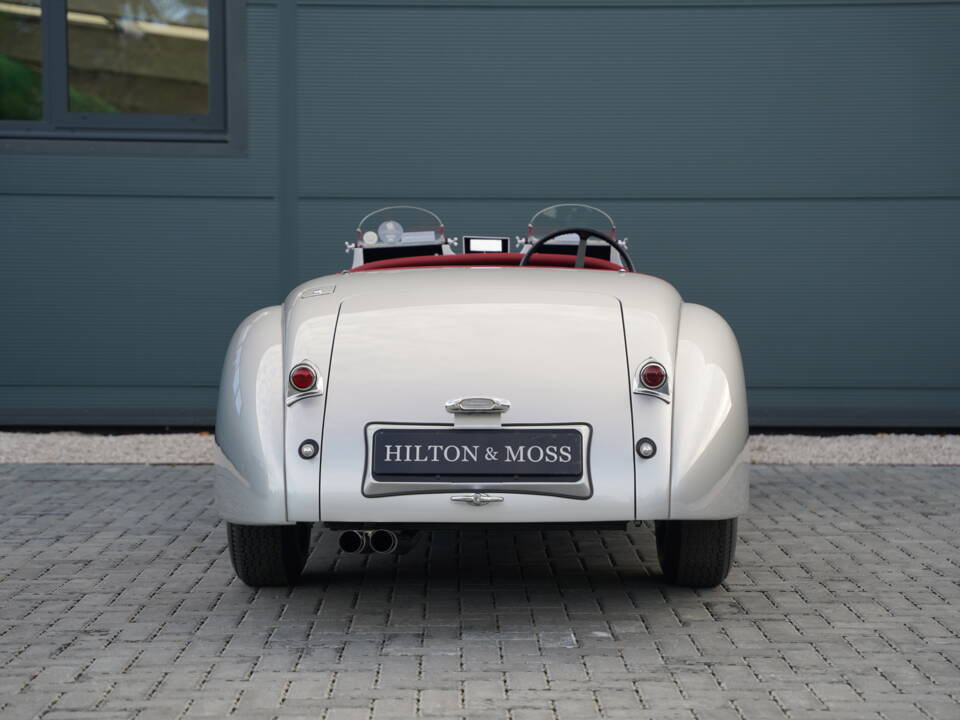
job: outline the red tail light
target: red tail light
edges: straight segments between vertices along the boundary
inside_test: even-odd
[[[297,390],[302,392],[310,390],[316,386],[317,380],[316,372],[309,365],[303,364],[299,364],[292,369],[289,376],[289,381],[292,387]]]
[[[640,379],[644,386],[650,389],[656,389],[662,387],[666,381],[667,376],[665,368],[661,364],[654,362],[650,362],[643,366],[640,372]]]

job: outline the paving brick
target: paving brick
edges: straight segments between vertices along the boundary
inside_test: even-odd
[[[751,513],[741,521],[737,561],[722,588],[695,591],[662,584],[650,528],[615,532],[435,533],[404,556],[340,556],[334,533],[318,533],[303,583],[295,589],[250,590],[235,579],[226,554],[224,529],[212,509],[209,467],[6,465],[0,467],[0,715],[6,718],[261,718],[504,720],[823,718],[945,718],[960,718],[960,477],[959,468],[755,467]]]

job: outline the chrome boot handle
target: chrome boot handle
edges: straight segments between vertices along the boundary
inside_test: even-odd
[[[510,402],[504,399],[488,397],[467,397],[450,400],[445,403],[445,408],[448,412],[456,414],[498,414],[506,412],[510,407]]]

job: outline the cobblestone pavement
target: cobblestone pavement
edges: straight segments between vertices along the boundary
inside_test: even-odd
[[[513,720],[608,718],[960,718],[960,467],[756,466],[752,513],[741,522],[736,565],[724,587],[706,592],[672,588],[660,582],[651,533],[644,527],[630,533],[440,533],[402,557],[337,555],[333,532],[320,535],[301,587],[253,591],[235,580],[225,550],[225,532],[212,511],[208,467],[0,465],[0,717],[15,718],[237,717],[382,718],[502,718]]]

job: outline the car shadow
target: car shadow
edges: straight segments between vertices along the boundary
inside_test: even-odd
[[[384,656],[456,656],[467,648],[484,647],[492,653],[512,642],[549,652],[629,643],[636,648],[650,642],[650,627],[666,621],[672,625],[683,622],[677,612],[702,612],[708,592],[668,585],[661,575],[652,530],[644,525],[629,531],[436,531],[427,533],[405,554],[354,554],[339,552],[337,531],[315,531],[310,558],[296,587],[246,589],[246,603],[275,618],[268,644],[301,649],[307,656],[346,652],[376,652]]]
[[[540,592],[550,587],[560,592],[591,589],[598,591],[654,589],[667,585],[661,576],[652,530],[642,526],[628,532],[606,531],[527,531],[507,532],[492,530],[422,532],[409,551],[401,554],[352,554],[339,551],[336,531],[321,531],[315,534],[312,552],[300,581],[300,586],[361,592],[366,588],[403,585],[409,588],[418,584],[426,589],[465,589],[499,591],[507,589],[537,588]]]

